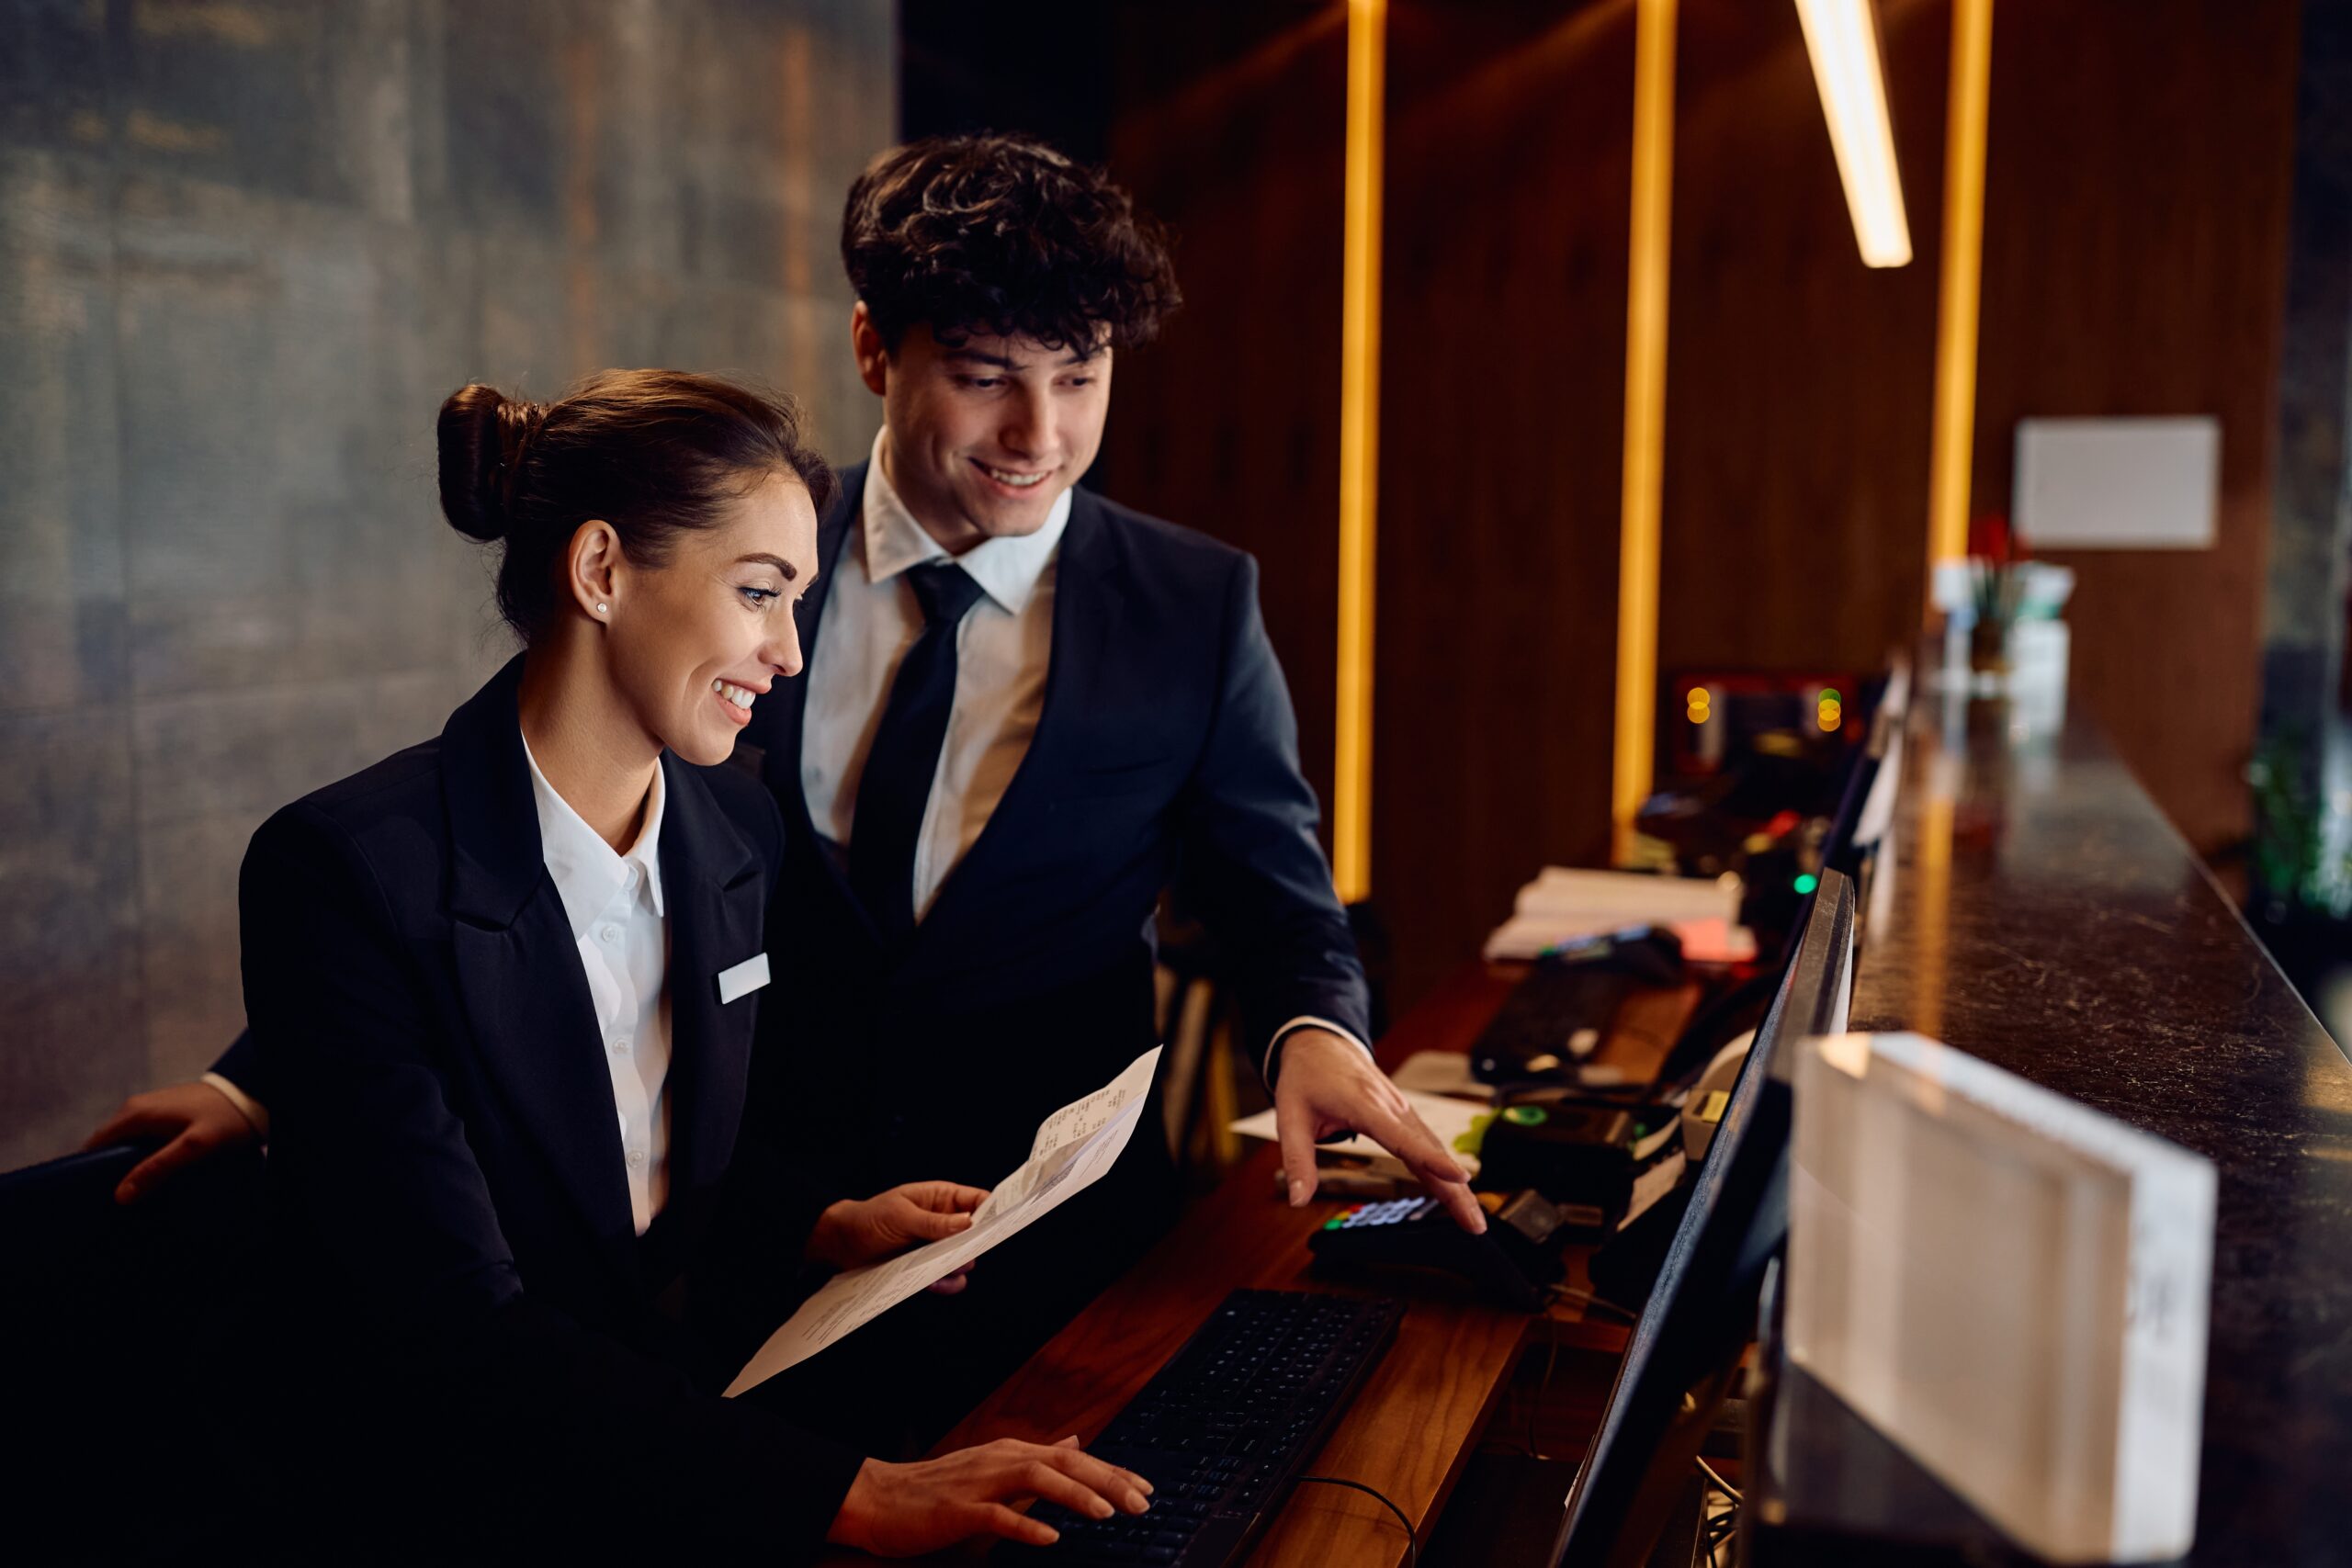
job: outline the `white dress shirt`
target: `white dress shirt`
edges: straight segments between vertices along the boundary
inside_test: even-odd
[[[903,573],[926,561],[954,559],[983,590],[956,629],[957,671],[951,712],[915,852],[911,905],[918,921],[927,914],[947,875],[978,838],[1028,750],[1041,716],[1051,650],[1056,565],[1073,502],[1068,490],[1057,500],[1042,527],[1029,536],[989,538],[955,558],[932,538],[903,503],[883,468],[887,431],[876,440],[865,486],[861,524],[842,547],[823,614],[820,657],[810,658],[801,757],[801,783],[813,824],[839,854],[851,841],[858,784],[899,665],[924,627],[923,614]]]
[[[588,984],[612,1088],[635,1230],[644,1235],[666,1200],[669,1107],[665,1092],[672,1049],[670,998],[666,984],[669,945],[658,852],[664,807],[662,773],[657,765],[640,831],[627,854],[616,853],[549,784],[525,742],[547,869],[560,897]]]
[[[1058,549],[1071,513],[1074,492],[1064,491],[1035,534],[988,539],[954,558],[914,518],[885,472],[886,429],[875,441],[865,485],[860,525],[842,547],[823,615],[821,649],[809,659],[800,766],[801,784],[813,824],[839,857],[851,842],[858,784],[899,665],[924,626],[923,614],[902,573],[925,561],[955,559],[983,591],[958,627],[956,681],[951,713],[916,849],[911,902],[918,922],[927,914],[946,877],[980,835],[1029,749],[1042,713],[1050,657]],[[1326,1029],[1370,1050],[1350,1032],[1326,1020],[1304,1017],[1286,1021],[1270,1040],[1261,1067],[1271,1077],[1276,1046],[1303,1026]]]

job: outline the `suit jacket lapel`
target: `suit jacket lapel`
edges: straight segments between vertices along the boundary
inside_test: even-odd
[[[802,673],[782,683],[757,705],[744,739],[762,749],[761,773],[785,813],[787,825],[796,834],[815,830],[799,781],[804,727],[810,677],[808,671],[816,660],[824,614],[852,527],[861,513],[866,465],[861,464],[842,471],[839,493],[820,523],[818,537],[819,579],[802,601],[800,635],[804,661]]]
[[[906,964],[910,972],[955,946],[956,927],[976,886],[984,885],[1000,861],[1039,828],[1028,818],[1062,761],[1057,749],[1069,714],[1084,710],[1087,688],[1100,666],[1106,642],[1121,616],[1125,565],[1093,493],[1081,488],[1073,491],[1073,508],[1057,555],[1049,665],[1037,728],[1019,767],[978,839],[945,880],[931,909],[916,930]]]
[[[674,1206],[716,1185],[733,1149],[745,1100],[757,993],[720,1004],[717,978],[722,971],[762,953],[764,890],[759,860],[694,771],[664,757],[667,798],[661,849],[662,874],[671,937],[669,981],[673,1045],[669,1156],[671,1201]]]
[[[849,886],[840,866],[821,849],[801,782],[801,762],[811,668],[815,666],[825,612],[853,530],[860,525],[867,465],[860,464],[840,471],[840,491],[820,523],[818,543],[820,576],[803,601],[801,634],[805,671],[760,701],[745,738],[762,749],[760,774],[783,810],[795,857],[812,867],[815,885],[829,891],[844,913],[878,950],[880,942],[870,918]]]
[[[617,1268],[634,1278],[634,1231],[616,1115],[593,1004],[561,898],[548,875],[516,711],[522,660],[520,655],[450,719],[441,739],[443,789],[452,835],[451,902],[454,958],[477,1050]]]

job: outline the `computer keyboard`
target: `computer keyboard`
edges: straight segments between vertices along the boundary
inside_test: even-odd
[[[1115,1417],[1088,1451],[1142,1475],[1156,1487],[1148,1513],[1095,1520],[1048,1504],[1033,1512],[1061,1533],[1053,1547],[1001,1547],[996,1560],[1070,1564],[1170,1564],[1198,1568],[1237,1562],[1276,1510],[1390,1341],[1406,1308],[1401,1302],[1293,1292],[1236,1291]]]
[[[1593,961],[1569,962],[1548,959],[1536,963],[1510,992],[1469,1051],[1473,1073],[1482,1082],[1503,1084],[1534,1081],[1578,1081],[1581,1065],[1601,1043],[1621,1004],[1640,982],[1625,971]]]

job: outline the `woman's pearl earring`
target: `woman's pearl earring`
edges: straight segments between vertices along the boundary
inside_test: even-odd
[[[596,614],[603,615],[607,613],[607,605],[600,602],[596,606]]]

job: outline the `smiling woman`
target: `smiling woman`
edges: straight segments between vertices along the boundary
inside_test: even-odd
[[[778,1086],[782,995],[771,994],[763,927],[783,861],[781,813],[757,779],[725,763],[762,694],[802,667],[792,605],[816,578],[816,505],[831,492],[830,474],[801,445],[792,405],[717,379],[671,371],[612,371],[544,409],[471,385],[444,403],[439,424],[443,509],[462,533],[502,545],[499,603],[528,646],[428,740],[290,805],[255,834],[239,882],[245,992],[260,1080],[268,1084],[279,1247],[260,1446],[288,1502],[277,1538],[348,1540],[390,1562],[673,1554],[695,1560],[811,1551],[821,1540],[912,1552],[980,1530],[1047,1540],[1050,1534],[1005,1505],[1045,1495],[1098,1514],[1145,1506],[1138,1478],[1065,1447],[1007,1443],[899,1466],[801,1432],[774,1391],[719,1399],[728,1374],[796,1302],[803,1267],[854,1268],[965,1228],[984,1190],[937,1180],[852,1199],[795,1176],[747,1111],[755,1082]],[[356,1340],[370,1348],[349,1376],[322,1377]],[[612,1510],[611,1498],[660,1497],[662,1508]]]

